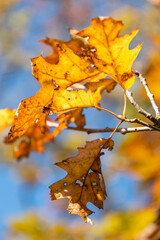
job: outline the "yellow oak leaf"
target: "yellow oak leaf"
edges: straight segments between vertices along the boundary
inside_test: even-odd
[[[12,110],[8,108],[4,109],[0,109],[0,132],[2,131],[13,123],[15,112],[16,114],[16,112],[15,108],[14,110]]]
[[[68,209],[70,214],[77,214],[81,216],[85,222],[88,222],[92,224],[92,220],[87,217],[93,213],[86,205],[89,201],[90,202],[100,209],[103,208],[103,201],[106,197],[105,185],[102,173],[101,168],[100,156],[102,155],[101,151],[106,143],[108,144],[108,147],[113,144],[111,142],[105,139],[99,139],[87,142],[85,148],[78,148],[79,152],[77,156],[69,158],[63,161],[55,164],[68,172],[67,176],[57,182],[53,184],[49,187],[51,190],[50,194],[52,200],[63,198],[69,198],[69,204]]]
[[[97,82],[108,75],[125,89],[129,88],[133,85],[135,78],[132,72],[132,66],[141,48],[142,44],[140,44],[133,49],[129,50],[129,45],[131,41],[139,31],[138,28],[130,33],[123,36],[118,36],[123,26],[122,21],[117,21],[111,18],[104,18],[100,17],[92,19],[90,27],[78,32],[76,29],[69,29],[71,40],[67,42],[48,38],[41,41],[52,46],[54,50],[52,54],[46,57],[40,56],[32,59],[33,72],[33,76],[40,81],[41,78],[46,77],[50,78],[57,85],[64,88],[71,86],[76,83],[85,82]]]
[[[82,113],[83,109],[81,108],[76,110],[75,110],[65,113],[59,115],[59,116],[54,120],[59,122],[59,126],[55,128],[55,130],[53,131],[53,135],[55,138],[58,134],[62,133],[60,132],[70,124],[68,123],[74,122],[77,126],[78,128],[82,128],[84,127],[86,123],[85,121],[85,117]]]
[[[138,33],[139,29],[134,30],[129,34],[122,36],[118,36],[124,24],[120,21],[117,21],[109,17],[108,18],[100,17],[92,19],[91,24],[89,27],[77,33],[78,36],[84,37],[88,37],[88,41],[95,51],[95,55],[93,58],[94,64],[99,70],[105,73],[113,79],[124,88],[127,89],[131,87],[134,83],[135,77],[132,72],[132,65],[138,54],[141,49],[142,44],[140,44],[135,48],[130,50],[129,45],[131,41],[135,36]]]

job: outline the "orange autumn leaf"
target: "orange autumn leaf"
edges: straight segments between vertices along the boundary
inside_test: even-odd
[[[55,113],[56,114],[65,112],[79,108],[88,107],[96,107],[101,98],[100,88],[95,92],[91,92],[89,89],[87,92],[83,90],[75,90],[69,91],[65,89],[57,88],[54,89],[53,83],[49,81],[45,81],[41,83],[42,87],[38,93],[32,97],[22,100],[15,116],[13,125],[6,141],[10,142],[15,138],[23,135],[28,128],[33,125],[36,125],[40,127],[42,132],[45,132],[46,126],[46,114],[51,114]]]
[[[16,114],[16,112],[15,108],[14,110],[12,110],[8,108],[4,109],[0,109],[0,132],[2,131],[13,123],[15,112]]]
[[[85,117],[82,113],[83,109],[80,108],[80,109],[75,110],[65,113],[59,115],[59,116],[54,120],[59,122],[59,126],[55,128],[55,130],[53,131],[53,135],[55,138],[58,134],[62,133],[60,132],[70,124],[68,123],[74,122],[76,124],[78,128],[82,128],[84,127],[86,123],[85,122]]]
[[[15,147],[14,152],[14,156],[18,159],[22,158],[23,157],[28,157],[31,151],[38,151],[36,152],[43,153],[44,151],[44,145],[45,143],[53,140],[53,135],[50,133],[48,128],[47,127],[45,133],[42,133],[40,128],[37,126],[32,126],[25,132],[24,136],[28,138],[27,139],[20,142],[19,146]]]
[[[129,45],[131,41],[138,32],[138,28],[130,33],[123,36],[118,36],[123,26],[122,21],[117,21],[111,18],[99,18],[101,17],[92,19],[91,25],[87,28],[79,32],[74,29],[70,29],[71,40],[67,42],[51,39],[42,40],[42,42],[46,43],[52,46],[54,50],[50,56],[46,57],[40,56],[32,59],[33,71],[33,76],[39,80],[44,77],[52,79],[59,87],[66,88],[76,83],[98,81],[108,75],[125,89],[127,89],[133,85],[135,78],[132,72],[132,65],[138,54],[141,48],[142,43],[135,48],[130,50]]]
[[[112,144],[112,139],[111,142],[105,139],[98,139],[90,142],[87,142],[85,148],[78,148],[79,152],[77,156],[69,158],[63,161],[55,164],[68,172],[67,176],[59,181],[55,183],[50,186],[51,191],[50,194],[52,200],[63,198],[69,198],[69,203],[68,210],[70,214],[77,214],[81,216],[85,222],[93,223],[91,219],[87,217],[94,212],[89,209],[86,205],[90,202],[100,209],[103,208],[103,201],[106,197],[105,185],[102,173],[101,168],[100,156],[102,155],[101,151],[106,143],[109,149]]]
[[[95,55],[93,59],[95,65],[99,70],[104,72],[124,88],[127,89],[131,87],[134,83],[135,77],[132,72],[132,65],[138,54],[141,49],[142,44],[140,44],[135,48],[130,50],[129,45],[131,41],[139,31],[138,28],[130,33],[123,36],[118,36],[124,24],[120,21],[117,21],[109,17],[107,18],[102,17],[92,19],[91,24],[89,27],[77,33],[78,36],[85,37],[89,37],[88,41],[95,50]]]

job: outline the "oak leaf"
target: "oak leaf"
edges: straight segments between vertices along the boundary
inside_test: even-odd
[[[87,217],[94,212],[85,205],[90,202],[100,209],[103,208],[103,201],[106,197],[105,185],[101,169],[101,165],[100,156],[102,155],[101,151],[107,142],[109,148],[112,144],[112,140],[111,142],[105,139],[98,139],[90,142],[87,142],[85,148],[78,148],[79,152],[77,156],[69,158],[63,161],[55,164],[68,172],[67,176],[61,180],[53,184],[49,187],[51,190],[50,194],[52,200],[63,198],[69,198],[69,204],[68,209],[70,214],[78,214],[83,218],[85,222],[88,222],[92,224],[92,220]]]
[[[132,72],[132,65],[140,50],[142,44],[140,44],[135,48],[130,50],[129,45],[131,41],[138,32],[139,30],[137,29],[123,36],[118,36],[123,26],[122,21],[117,21],[111,18],[102,18],[101,17],[92,19],[91,25],[87,28],[79,32],[75,29],[69,29],[71,40],[67,42],[46,38],[48,39],[40,41],[53,46],[53,53],[49,56],[45,57],[41,56],[32,59],[33,71],[33,76],[38,80],[45,76],[53,80],[60,87],[66,88],[80,82],[90,82],[95,81],[97,82],[108,75],[125,89],[127,89],[133,85],[135,78]]]
[[[131,41],[139,31],[138,28],[130,33],[123,36],[118,36],[124,24],[120,21],[117,21],[109,17],[108,18],[102,17],[92,19],[91,24],[89,27],[77,33],[78,36],[84,37],[88,37],[88,41],[95,50],[95,56],[92,58],[96,67],[101,71],[105,72],[109,76],[124,88],[127,89],[133,85],[135,78],[132,72],[132,65],[138,54],[141,49],[142,44],[140,44],[135,48],[130,50],[129,45]]]

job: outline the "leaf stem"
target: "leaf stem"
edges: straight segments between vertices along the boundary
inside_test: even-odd
[[[127,97],[131,103],[137,110],[139,113],[143,115],[148,119],[154,123],[157,124],[157,119],[153,117],[154,116],[150,113],[149,113],[139,106],[135,100],[134,100],[132,92],[131,92],[128,90],[126,90],[126,93]]]
[[[118,115],[111,111],[107,109],[99,107],[100,106],[95,106],[96,109],[102,110],[107,112],[113,115],[117,118],[121,120],[125,119],[123,117]]]
[[[116,127],[112,133],[109,138],[112,139],[113,136],[116,131],[123,121],[124,120],[121,120]]]

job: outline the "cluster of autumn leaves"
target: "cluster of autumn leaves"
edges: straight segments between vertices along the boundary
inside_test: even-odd
[[[21,101],[17,111],[6,109],[0,112],[2,123],[1,130],[11,124],[12,126],[5,142],[11,142],[18,138],[23,138],[20,144],[15,150],[15,155],[18,159],[24,156],[28,156],[31,151],[43,152],[45,142],[52,141],[63,129],[67,128],[69,124],[73,122],[79,130],[84,128],[85,124],[85,117],[82,112],[84,108],[94,107],[100,109],[100,101],[104,90],[110,92],[118,84],[125,90],[131,87],[134,83],[135,77],[132,71],[132,65],[138,54],[141,48],[141,44],[135,48],[130,50],[129,45],[131,41],[137,33],[138,29],[133,31],[129,34],[122,36],[118,36],[123,26],[122,22],[111,19],[98,17],[93,19],[89,27],[81,31],[74,29],[69,29],[71,40],[67,42],[51,39],[42,40],[42,42],[52,46],[53,50],[52,54],[46,57],[41,56],[31,59],[33,76],[39,81],[41,88],[35,95]],[[70,213],[79,215],[87,222],[92,223],[88,216],[93,212],[85,206],[89,201],[99,208],[103,208],[103,201],[106,196],[105,185],[101,168],[100,157],[103,149],[107,149],[112,150],[114,144],[112,138],[107,139],[99,139],[87,142],[85,147],[79,149],[79,154],[76,156],[56,164],[68,172],[65,178],[50,186],[51,192],[51,199],[57,199],[65,197],[69,197],[69,205],[68,209]],[[58,114],[57,118],[53,122],[48,116],[52,114]],[[49,128],[54,126],[56,120],[59,124],[52,133]]]

